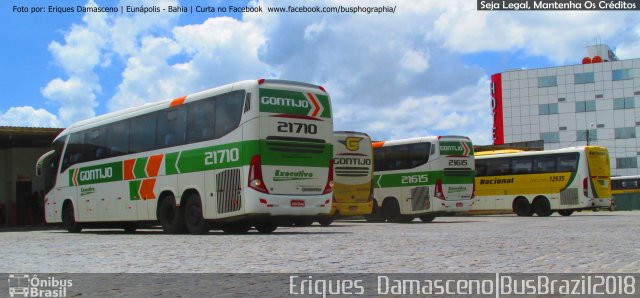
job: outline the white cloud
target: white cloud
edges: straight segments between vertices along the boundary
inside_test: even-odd
[[[35,109],[30,106],[22,106],[20,107],[12,107],[3,114],[0,110],[0,126],[13,126],[36,127],[54,127],[56,128],[61,127],[61,123],[55,115],[43,109]]]
[[[375,138],[386,139],[435,134],[457,134],[471,136],[476,144],[491,143],[491,125],[487,77],[485,71],[464,61],[466,54],[494,51],[544,57],[559,63],[579,61],[587,44],[596,36],[607,39],[635,24],[636,28],[622,38],[618,53],[632,53],[639,48],[637,22],[632,20],[633,14],[610,12],[477,12],[475,2],[463,1],[370,0],[366,5],[390,5],[398,8],[395,14],[244,13],[240,20],[227,17],[212,17],[198,24],[177,25],[179,14],[148,14],[116,15],[105,19],[88,14],[81,25],[74,26],[66,33],[64,42],[53,42],[50,47],[55,59],[68,74],[68,79],[54,78],[43,90],[44,95],[60,106],[59,117],[65,123],[92,115],[99,97],[108,97],[107,110],[117,110],[146,102],[176,97],[238,80],[272,77],[317,83],[326,87],[333,97],[336,128],[370,132]],[[101,94],[100,78],[95,74],[102,67],[111,67],[113,59],[120,59],[125,65],[114,95]],[[265,6],[301,6],[301,1],[257,0],[250,3]],[[303,5],[356,5],[342,0],[305,1]],[[144,0],[149,5],[179,4],[177,0]],[[87,58],[80,62],[72,57]],[[121,3],[140,3],[132,0]]]

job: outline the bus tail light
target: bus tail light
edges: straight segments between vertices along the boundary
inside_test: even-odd
[[[585,178],[583,180],[583,193],[585,197],[588,197],[588,180],[589,179]]]
[[[327,178],[327,182],[324,189],[322,194],[327,194],[333,191],[334,181],[333,182],[334,172],[334,160],[332,159],[330,159],[328,176]]]
[[[435,191],[434,196],[442,200],[445,200],[445,196],[443,192],[441,179],[438,179],[436,182],[435,187]]]
[[[249,182],[248,186],[251,188],[260,192],[268,194],[269,192],[264,182],[261,167],[261,160],[260,155],[256,154],[251,159],[249,171]]]

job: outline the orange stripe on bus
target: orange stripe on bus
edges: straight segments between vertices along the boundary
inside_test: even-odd
[[[183,104],[183,103],[186,98],[186,96],[181,96],[183,97],[179,97],[171,101],[173,102],[170,103],[170,107],[174,107]]]
[[[124,179],[127,180],[131,180],[135,179],[135,177],[133,173],[133,169],[135,164],[135,159],[130,159],[128,160],[124,160]]]
[[[384,146],[385,142],[384,141],[381,141],[377,142],[373,142],[372,145],[373,148],[380,148]]]
[[[151,199],[155,199],[154,188],[156,180],[155,178],[151,178],[153,179],[148,179],[142,180],[142,182],[140,188],[140,194],[143,200]]]
[[[146,167],[147,175],[150,177],[156,177],[158,174],[160,166],[162,161],[163,155],[161,154],[159,155],[150,156],[147,163]]]

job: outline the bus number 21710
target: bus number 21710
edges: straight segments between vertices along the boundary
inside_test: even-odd
[[[205,165],[213,165],[218,164],[239,161],[239,148],[231,148],[229,149],[224,149],[212,151],[205,152]]]

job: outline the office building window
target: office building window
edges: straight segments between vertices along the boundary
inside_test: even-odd
[[[557,86],[557,77],[555,76],[544,76],[542,77],[538,77],[538,87],[550,87]]]
[[[622,158],[616,158],[616,168],[620,169],[631,168],[637,168],[637,158],[635,157],[626,157]]]
[[[579,141],[587,141],[587,134],[587,130],[578,130],[577,132],[577,136],[576,140]],[[588,135],[588,140],[591,141],[597,140],[597,130],[595,129],[590,129],[592,130],[588,130],[589,134]]]
[[[556,103],[552,103],[550,104],[540,104],[539,107],[539,115],[545,115],[554,114],[558,114],[558,104]]]
[[[559,132],[543,132],[545,133],[540,133],[540,137],[544,142],[545,143],[559,143]]]
[[[613,81],[624,80],[633,79],[633,73],[632,69],[619,69],[617,70],[613,70],[612,73],[612,79]]]
[[[615,128],[615,139],[623,139],[636,138],[636,131],[635,127],[623,127],[621,128]]]
[[[635,107],[634,98],[632,97],[629,97],[625,98],[616,98],[613,100],[613,104],[614,110],[625,109],[631,109]]]
[[[574,74],[574,80],[575,84],[581,84],[594,83],[594,74],[593,72],[589,72],[587,73],[580,73]]]
[[[584,112],[595,111],[596,109],[596,104],[595,100],[590,100],[592,101],[578,101],[575,103],[576,107],[576,112]]]

